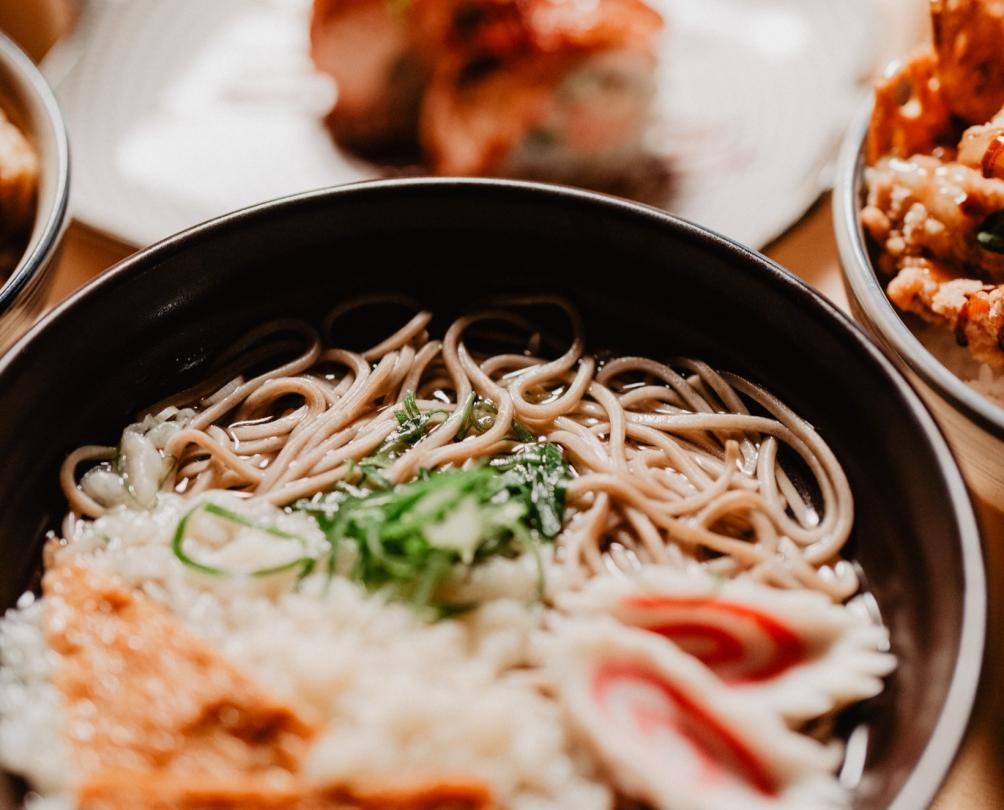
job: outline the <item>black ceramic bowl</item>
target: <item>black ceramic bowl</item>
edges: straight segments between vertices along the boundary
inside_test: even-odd
[[[848,553],[859,561],[891,633],[899,665],[882,697],[850,719],[859,729],[853,758],[861,772],[854,806],[918,810],[928,805],[952,762],[973,706],[984,641],[985,586],[978,532],[962,480],[941,435],[911,388],[851,323],[826,301],[763,256],[659,211],[585,192],[499,181],[417,180],[356,185],[268,203],[195,228],[134,256],[99,278],[48,316],[0,362],[0,552],[0,603],[9,607],[37,575],[43,533],[58,524],[65,508],[57,483],[57,468],[68,450],[85,443],[114,440],[136,410],[193,380],[211,357],[246,327],[282,314],[319,314],[348,293],[388,288],[414,293],[442,314],[515,289],[560,291],[581,306],[592,345],[657,356],[691,354],[760,382],[815,425],[845,466],[857,502],[857,524]]]

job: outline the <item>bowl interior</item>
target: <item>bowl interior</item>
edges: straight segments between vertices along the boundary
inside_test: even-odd
[[[867,752],[855,801],[856,808],[926,807],[951,762],[972,706],[982,649],[984,595],[978,536],[960,478],[938,432],[912,392],[850,324],[818,296],[759,255],[655,211],[583,193],[499,182],[407,181],[350,187],[267,205],[199,228],[126,261],[60,308],[0,363],[0,494],[0,545],[6,564],[0,572],[0,603],[6,608],[36,579],[43,533],[58,525],[65,507],[56,481],[64,453],[83,443],[112,442],[137,409],[194,379],[216,351],[249,326],[278,315],[318,315],[354,291],[395,290],[413,293],[444,317],[512,291],[558,291],[581,307],[591,345],[658,357],[691,354],[760,382],[817,427],[844,465],[856,499],[857,523],[849,553],[859,561],[891,634],[900,665],[880,699],[858,711],[849,724],[868,729]]]

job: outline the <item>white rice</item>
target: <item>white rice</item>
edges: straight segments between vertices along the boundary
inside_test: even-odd
[[[541,607],[527,604],[538,575],[532,560],[498,561],[494,587],[504,590],[463,620],[424,623],[411,609],[368,594],[348,580],[315,574],[296,592],[288,576],[219,578],[195,572],[175,559],[169,544],[179,520],[194,505],[183,497],[165,494],[151,513],[119,508],[92,523],[81,522],[69,544],[50,552],[50,562],[72,558],[109,573],[158,603],[277,697],[287,701],[323,730],[303,765],[304,778],[317,786],[426,773],[481,777],[490,783],[500,805],[518,810],[610,808],[613,795],[576,750],[555,703],[539,692],[525,673],[547,639]],[[71,791],[74,779],[60,725],[60,696],[48,679],[59,656],[48,648],[42,632],[43,599],[0,620],[0,765],[24,775],[44,794],[56,797]],[[196,518],[189,525],[201,561],[230,570],[251,570],[276,563],[276,554],[290,554],[287,545],[251,528],[223,529],[220,522]],[[208,497],[316,543],[324,542],[314,521],[305,515],[284,514],[265,504],[249,504],[223,492]]]
[[[947,368],[969,386],[998,406],[1004,408],[1004,375],[972,357],[966,348],[958,345],[952,332],[908,317],[907,322],[913,332],[928,350]]]
[[[34,601],[20,610],[11,610],[0,622],[0,756],[7,769],[27,776],[35,787],[46,792],[59,792],[65,785],[69,762],[68,753],[60,732],[59,695],[49,680],[59,656],[49,648],[42,631],[45,606],[42,601]],[[22,606],[29,601],[30,595],[21,599]]]

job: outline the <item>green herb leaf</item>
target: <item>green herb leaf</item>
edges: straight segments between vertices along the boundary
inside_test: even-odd
[[[983,249],[998,253],[1004,253],[1004,209],[991,214],[983,221],[978,230],[976,237],[978,243]]]
[[[390,488],[390,484],[382,474],[393,462],[427,435],[433,425],[433,418],[438,415],[445,415],[445,411],[437,410],[422,412],[419,408],[413,392],[409,391],[404,394],[401,408],[394,411],[394,415],[398,423],[398,428],[385,439],[377,450],[368,457],[358,462],[349,462],[349,470],[345,480],[350,483],[374,489],[384,490]]]
[[[524,426],[519,421],[514,419],[512,422],[512,430],[518,441],[525,443],[531,443],[536,441],[536,437]]]
[[[438,414],[444,414],[442,410],[425,412],[420,411],[413,392],[409,391],[403,397],[402,408],[394,411],[394,415],[398,422],[398,429],[385,439],[374,455],[384,461],[392,461],[423,438],[429,431],[432,417]]]
[[[515,453],[493,459],[490,466],[504,473],[504,483],[511,493],[525,503],[530,526],[538,531],[545,538],[554,538],[560,531],[562,525],[566,491],[570,477],[570,472],[560,447],[552,443],[536,442],[526,445]]]
[[[279,539],[296,541],[305,552],[310,546],[304,538],[284,531],[274,526],[259,523],[214,503],[206,502],[196,506],[184,515],[176,528],[171,544],[172,550],[177,559],[190,568],[214,576],[232,576],[236,574],[201,562],[188,555],[184,548],[184,543],[191,518],[197,513],[202,511],[234,524],[264,532]],[[317,560],[305,554],[285,563],[247,572],[246,576],[263,577],[293,570],[297,568],[312,569]]]
[[[462,410],[463,414],[459,430],[455,438],[458,441],[462,440],[472,433],[479,435],[483,434],[493,426],[497,413],[497,409],[492,401],[471,393],[468,397]]]
[[[338,544],[351,543],[355,560],[348,576],[371,590],[385,589],[391,596],[423,609],[431,607],[446,613],[453,609],[437,600],[437,594],[455,564],[477,565],[497,555],[513,557],[526,550],[538,556],[536,532],[530,510],[539,511],[534,504],[534,488],[553,487],[554,463],[564,466],[560,454],[545,449],[549,445],[537,445],[525,459],[522,454],[503,471],[491,466],[435,471],[404,485],[363,494],[335,491],[298,502],[291,508],[312,515],[332,546],[328,572],[335,575],[334,552]],[[552,526],[553,513],[544,508],[546,525],[556,533],[561,528]],[[538,571],[544,570],[538,559]]]

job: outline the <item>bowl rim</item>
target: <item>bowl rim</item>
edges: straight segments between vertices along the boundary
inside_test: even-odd
[[[68,224],[70,169],[69,143],[62,115],[54,94],[39,70],[23,50],[4,34],[0,32],[0,59],[8,62],[24,81],[27,91],[35,96],[43,110],[53,138],[55,163],[48,170],[54,173],[56,178],[55,201],[46,218],[34,246],[23,255],[12,273],[0,286],[0,315],[6,313],[18,296],[40,272],[56,247]],[[42,172],[48,169],[43,165]]]
[[[35,324],[0,360],[0,379],[50,324],[86,304],[88,299],[114,286],[130,274],[155,265],[181,251],[194,247],[220,230],[240,228],[273,212],[308,207],[328,199],[410,191],[457,189],[473,193],[508,193],[549,197],[558,203],[586,204],[612,215],[626,214],[676,232],[708,250],[728,255],[734,262],[746,265],[748,271],[767,275],[767,283],[775,292],[790,296],[829,322],[872,361],[907,405],[909,414],[935,454],[958,529],[963,583],[959,643],[948,689],[929,741],[887,810],[920,810],[930,805],[954,762],[971,719],[982,670],[987,618],[987,584],[978,524],[964,480],[942,432],[912,385],[854,321],[815,289],[758,251],[661,209],[596,192],[569,187],[513,180],[470,178],[407,178],[367,181],[300,193],[253,205],[194,226],[127,257],[70,295]]]
[[[857,113],[846,135],[838,158],[834,188],[833,220],[842,273],[869,327],[875,330],[894,351],[894,359],[902,363],[949,405],[989,434],[1004,441],[1004,407],[997,405],[968,385],[927,349],[906,323],[887,295],[877,276],[870,257],[860,217],[860,192],[863,178],[865,142],[873,104],[870,99]]]

